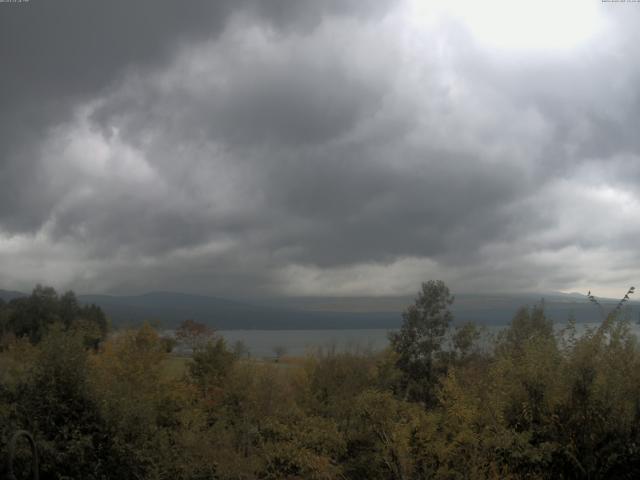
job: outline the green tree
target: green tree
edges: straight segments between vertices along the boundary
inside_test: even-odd
[[[58,295],[53,288],[37,285],[29,297],[13,299],[10,303],[9,329],[18,337],[28,337],[32,343],[37,343],[42,339],[51,325],[60,320],[59,303]]]
[[[220,388],[237,358],[235,354],[227,349],[226,344],[223,338],[219,338],[215,341],[211,341],[195,350],[192,361],[189,366],[189,372],[191,377],[200,388],[204,397],[208,397],[212,388]]]
[[[452,344],[455,353],[459,361],[464,361],[473,356],[478,351],[478,342],[481,336],[481,330],[472,322],[468,322],[460,326],[456,327],[455,331],[452,336]]]
[[[396,398],[390,393],[369,389],[353,397],[349,408],[350,418],[343,426],[347,443],[347,451],[343,461],[349,478],[364,478],[374,480],[407,480],[411,478],[423,478],[411,476],[414,469],[414,456],[411,450],[411,440],[425,413],[418,405],[405,402]]]
[[[110,475],[105,478],[143,478],[147,479],[176,478],[170,472],[175,464],[174,456],[180,454],[171,447],[175,442],[174,436],[180,425],[178,415],[185,400],[178,395],[172,382],[163,376],[164,361],[167,355],[159,334],[147,323],[135,330],[123,331],[105,342],[100,351],[89,357],[91,392],[102,418],[109,428],[110,456],[102,460],[108,467]]]
[[[9,311],[6,304],[4,300],[0,298],[0,352],[2,349],[2,345],[4,344],[5,336],[8,332]]]
[[[390,333],[391,346],[398,356],[397,361],[397,366],[404,374],[402,387],[406,398],[423,402],[428,406],[433,404],[435,400],[435,388],[438,376],[441,372],[443,363],[439,357],[445,337],[453,317],[449,309],[454,299],[444,282],[431,280],[423,284],[414,304],[408,307],[403,314],[403,323],[399,332]]]
[[[48,330],[53,324],[60,322],[65,329],[82,330],[85,334],[85,340],[88,346],[97,347],[98,343],[104,339],[108,331],[108,323],[105,315],[101,308],[95,305],[80,305],[75,295],[72,291],[67,292],[60,297],[52,287],[37,285],[30,296],[11,300],[5,308],[3,328],[5,333],[12,333],[18,337],[26,337],[34,344],[39,342],[46,334]]]
[[[80,310],[80,306],[74,291],[69,291],[60,296],[59,301],[59,312],[60,318],[65,327],[69,328],[79,315]]]
[[[41,456],[41,479],[99,479],[109,475],[103,468],[103,460],[111,454],[109,438],[104,424],[99,414],[98,407],[91,395],[88,380],[88,356],[81,335],[65,331],[62,324],[54,324],[38,346],[37,358],[32,369],[17,390],[15,401],[16,420],[20,426],[34,433]]]
[[[517,353],[523,351],[532,341],[554,341],[553,321],[546,317],[544,309],[544,301],[539,304],[531,308],[527,307],[522,307],[517,311],[508,328],[502,331],[498,339],[498,346],[499,350],[507,348]]]

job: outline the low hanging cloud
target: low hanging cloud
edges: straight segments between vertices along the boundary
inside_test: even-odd
[[[536,291],[597,289],[612,294],[634,282],[640,270],[635,240],[639,233],[640,144],[638,138],[640,61],[634,63],[635,11],[620,12],[600,6],[603,28],[591,38],[565,49],[509,49],[484,44],[464,18],[436,8],[426,12],[414,1],[330,2],[257,1],[223,2],[142,2],[132,10],[123,2],[102,5],[104,24],[84,2],[31,3],[2,12],[0,29],[7,39],[26,35],[25,44],[12,47],[4,40],[1,54],[10,71],[0,97],[0,136],[0,287],[24,289],[39,281],[81,291],[138,292],[161,289],[235,296],[270,295],[363,295],[412,293],[423,279],[444,278],[456,291]]]

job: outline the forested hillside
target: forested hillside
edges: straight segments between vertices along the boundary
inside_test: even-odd
[[[177,357],[170,353],[172,344],[149,325],[107,335],[100,309],[76,306],[72,294],[57,295],[52,289],[38,287],[30,297],[1,304],[2,331],[0,357],[0,420],[3,450],[12,431],[25,428],[34,434],[41,456],[41,479],[388,479],[407,480],[431,478],[456,479],[636,478],[640,471],[640,348],[625,315],[625,299],[594,328],[578,336],[573,322],[557,334],[541,306],[519,309],[504,332],[489,340],[473,323],[452,328],[452,297],[443,282],[427,282],[403,315],[402,329],[390,335],[390,348],[383,352],[322,350],[300,359],[282,357],[276,363],[254,360],[232,351],[210,328],[196,322],[185,323],[178,337],[194,346],[193,358]],[[29,453],[25,450],[17,460],[26,469]]]

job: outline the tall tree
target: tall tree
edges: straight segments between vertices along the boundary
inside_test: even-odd
[[[215,341],[211,341],[194,351],[192,362],[189,365],[189,371],[192,378],[196,384],[200,387],[204,397],[207,398],[212,388],[221,388],[226,377],[237,358],[233,352],[229,351],[223,338],[220,338]]]
[[[441,351],[444,339],[453,317],[449,309],[454,299],[445,283],[439,280],[431,280],[423,284],[414,304],[408,307],[403,314],[403,323],[399,332],[391,332],[390,337],[391,346],[398,356],[397,366],[404,374],[402,385],[405,397],[431,405],[435,400],[435,386],[440,368],[438,355]]]
[[[9,329],[14,332],[17,337],[28,337],[32,343],[38,343],[44,336],[51,325],[60,321],[59,308],[59,300],[56,291],[51,287],[44,287],[38,284],[34,289],[29,297],[13,299],[10,303],[11,311],[9,321]]]

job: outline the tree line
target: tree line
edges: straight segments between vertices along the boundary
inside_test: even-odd
[[[192,344],[193,354],[189,359],[172,356],[166,340],[148,324],[107,336],[108,323],[99,308],[78,306],[72,294],[57,295],[54,290],[39,286],[30,297],[0,305],[2,328],[0,367],[0,450],[13,430],[25,428],[34,434],[42,457],[41,479],[373,479],[574,479],[636,478],[640,471],[640,349],[622,303],[597,326],[581,331],[572,319],[558,332],[540,305],[520,308],[507,328],[492,337],[472,324],[454,326],[449,308],[454,299],[442,281],[424,282],[414,304],[405,310],[401,329],[390,334],[390,346],[384,351],[321,349],[304,358],[267,362],[243,358],[211,330],[194,322],[183,324],[182,339]]]
[[[0,338],[3,342],[0,347],[15,338],[27,338],[31,343],[36,344],[42,339],[53,325],[60,324],[65,330],[83,330],[86,341],[96,347],[100,341],[104,339],[109,329],[107,318],[101,308],[93,304],[81,305],[72,290],[60,295],[53,288],[37,285],[29,296],[15,298],[6,302],[0,298]]]

